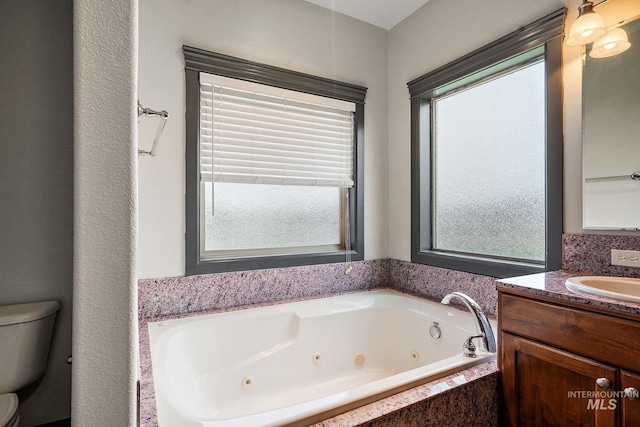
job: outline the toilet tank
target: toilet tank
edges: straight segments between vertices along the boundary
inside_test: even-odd
[[[56,313],[59,308],[59,303],[54,301],[0,306],[0,394],[17,391],[39,378],[45,371]]]

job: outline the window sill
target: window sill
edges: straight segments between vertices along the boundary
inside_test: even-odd
[[[550,270],[543,264],[531,263],[506,260],[500,260],[434,251],[422,251],[412,254],[411,262],[427,265],[499,278],[503,278],[544,272]]]
[[[321,264],[346,262],[346,251],[340,251],[285,254],[281,255],[243,256],[202,259],[198,261],[193,265],[186,265],[186,275],[192,275],[227,272],[290,267]],[[363,250],[357,251],[351,250],[351,261],[364,261]]]

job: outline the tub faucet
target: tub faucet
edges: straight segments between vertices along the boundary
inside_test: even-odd
[[[482,309],[472,298],[461,292],[453,292],[448,294],[442,299],[441,303],[445,304],[449,304],[452,298],[457,297],[465,304],[473,316],[476,324],[478,335],[482,334],[483,336],[480,342],[480,348],[491,353],[496,353],[497,349],[493,332],[489,321]]]

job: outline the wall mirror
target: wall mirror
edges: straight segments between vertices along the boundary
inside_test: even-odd
[[[605,230],[640,230],[640,19],[629,19],[621,26],[627,33],[631,47],[625,52],[606,58],[591,58],[588,54],[592,46],[587,45],[583,71],[583,228]]]

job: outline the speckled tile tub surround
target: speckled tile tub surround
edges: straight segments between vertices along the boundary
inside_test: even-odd
[[[448,293],[455,291],[466,293],[477,301],[489,315],[495,315],[497,308],[497,293],[495,289],[495,278],[396,260],[385,259],[352,263],[353,270],[345,276],[345,263],[329,264],[204,275],[140,280],[138,284],[138,312],[140,320],[264,303],[290,302],[295,300],[328,296],[348,292],[364,291],[384,287],[439,301]]]
[[[461,291],[473,296],[490,314],[495,314],[496,293],[494,279],[465,273],[393,260],[372,260],[352,263],[353,269],[349,275],[344,274],[345,264],[333,264],[195,276],[139,280],[140,394],[140,415],[142,427],[157,426],[147,322],[163,318],[184,317],[196,312],[200,314],[244,307],[249,305],[278,303],[386,287],[439,301],[447,292]],[[497,376],[495,365],[489,366],[481,365],[460,376],[455,376],[431,383],[427,389],[419,387],[366,406],[365,413],[359,408],[334,418],[331,425],[395,425],[388,420],[415,418],[413,425],[422,425],[426,408],[454,399],[458,406],[463,405],[467,391],[451,389],[468,385],[464,375],[473,381],[490,374]],[[487,389],[482,381],[472,386],[486,389],[486,399],[497,399],[495,387]],[[419,410],[412,407],[416,402],[430,398],[430,403],[420,403]],[[350,419],[349,424],[335,424],[337,418],[347,423],[345,416]],[[446,391],[446,397],[435,397]]]
[[[342,293],[368,290],[383,287],[389,287],[390,280],[389,275],[388,260],[370,260],[351,263],[352,271],[345,275],[346,264],[341,263],[212,274],[169,278],[139,280],[138,285],[138,313],[140,319],[145,319],[189,313],[266,303],[287,302],[300,299],[323,297]]]
[[[490,316],[497,313],[497,293],[495,289],[495,278],[402,261],[385,259],[352,263],[353,270],[349,275],[344,274],[345,264],[331,264],[170,278],[139,280],[139,315],[141,319],[264,303],[289,301],[385,287],[436,300],[453,291],[460,291],[466,293],[476,300]],[[563,238],[563,270],[573,272],[630,277],[640,277],[640,268],[610,266],[610,249],[640,250],[640,236],[585,235],[565,234]]]
[[[349,275],[344,274],[345,264],[332,264],[169,278],[139,280],[139,318],[145,319],[262,303],[285,302],[300,299],[327,296],[342,293],[388,287],[407,293],[438,300],[451,291],[462,291],[478,301],[487,313],[495,315],[497,310],[497,293],[495,289],[495,278],[401,261],[385,259],[352,263],[353,270]],[[610,249],[640,250],[640,236],[583,235],[565,234],[563,238],[563,270],[573,272],[631,277],[640,277],[640,268],[610,266]]]
[[[494,277],[480,275],[442,268],[394,260],[389,260],[391,288],[403,292],[439,301],[448,293],[458,291],[465,293],[478,302],[487,315],[493,316],[497,315],[497,294]],[[452,304],[459,304],[454,298]]]
[[[310,427],[342,427],[349,426],[372,427],[433,427],[469,425],[491,427],[498,425],[498,371],[496,362],[479,365],[432,382],[427,383],[411,389],[314,424]]]

